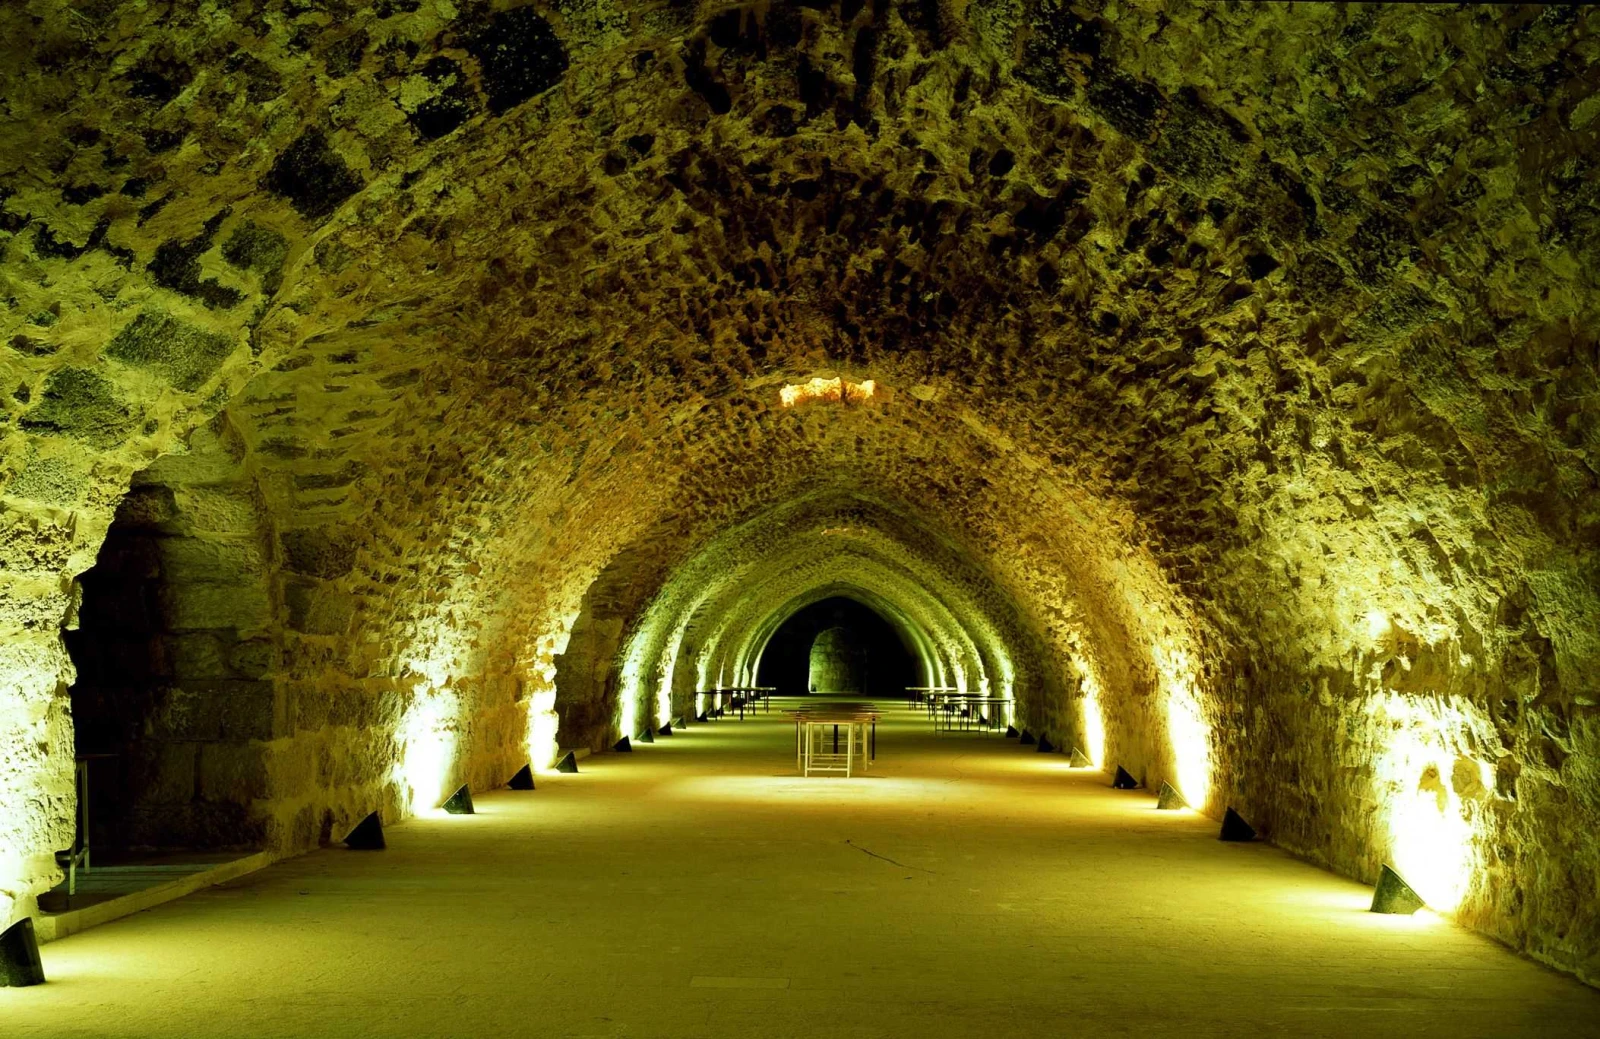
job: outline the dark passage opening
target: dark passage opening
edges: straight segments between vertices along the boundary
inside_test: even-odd
[[[149,858],[149,852],[245,850],[264,845],[266,824],[252,804],[267,794],[266,742],[274,735],[274,678],[280,655],[265,572],[267,555],[248,495],[220,478],[199,485],[166,479],[154,468],[135,476],[93,567],[81,576],[82,600],[78,628],[63,635],[78,675],[70,693],[77,755],[87,766],[89,840],[96,865]]]
[[[798,611],[776,629],[761,658],[757,679],[759,685],[775,687],[781,695],[802,695],[811,691],[849,693],[880,699],[904,696],[905,687],[918,684],[918,671],[915,659],[893,626],[871,608],[849,597],[825,598]]]

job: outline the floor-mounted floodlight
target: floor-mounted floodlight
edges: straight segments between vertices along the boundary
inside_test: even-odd
[[[661,736],[673,736],[673,726],[669,723],[661,726],[657,734]]]
[[[1386,863],[1381,869],[1370,910],[1375,913],[1409,915],[1424,907],[1425,903],[1419,894]]]
[[[1247,842],[1255,840],[1257,835],[1256,830],[1239,815],[1232,807],[1227,807],[1219,836],[1220,840],[1230,842]]]
[[[0,934],[0,987],[22,987],[43,984],[45,980],[32,917],[23,917]]]
[[[671,726],[681,729],[686,727],[685,719],[682,715],[672,720]]]
[[[472,800],[468,784],[463,784],[442,805],[443,810],[452,815],[466,815],[475,814],[475,807]]]
[[[623,735],[613,747],[613,752],[624,753],[632,753],[632,746],[629,737]]]
[[[351,850],[383,850],[386,846],[381,820],[377,812],[372,812],[365,817],[348,833],[342,842]]]
[[[1112,785],[1113,789],[1129,790],[1136,789],[1141,784],[1126,769],[1119,765],[1116,770]]]
[[[1088,768],[1093,767],[1093,762],[1080,748],[1074,747],[1071,752],[1069,763],[1069,767],[1076,768]]]
[[[1189,807],[1187,802],[1178,790],[1168,782],[1164,781],[1158,795],[1157,810],[1174,810]]]
[[[1029,746],[1035,745],[1037,741],[1033,735],[1026,729],[1021,733],[1020,740],[1020,745]]]
[[[1013,726],[1008,725],[1004,736],[1009,739],[1014,738],[1018,738],[1020,735],[1019,731]]]
[[[1036,750],[1041,753],[1053,753],[1056,749],[1054,745],[1050,743],[1046,736],[1040,736]]]
[[[512,778],[507,785],[511,790],[535,790],[534,776],[530,764],[525,764]]]
[[[567,774],[574,774],[578,772],[577,760],[574,752],[570,751],[556,764],[556,771]]]

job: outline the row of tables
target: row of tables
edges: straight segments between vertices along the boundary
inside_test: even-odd
[[[876,752],[876,723],[882,713],[875,703],[831,700],[784,710],[795,722],[796,764],[803,775],[840,774],[847,776],[870,767]],[[912,697],[911,708],[924,707],[936,731],[995,730],[1006,724],[1004,714],[1012,702],[1006,698],[966,692],[955,687],[906,687]],[[697,696],[729,696],[727,708],[717,708],[716,715],[729,708],[737,709],[742,720],[746,706],[753,710],[757,704],[770,714],[772,694],[777,690],[771,687],[732,687],[723,689],[698,691]],[[712,708],[701,714],[702,719],[712,715]]]
[[[1004,713],[1015,702],[1004,697],[968,692],[955,687],[907,687],[914,705],[923,705],[935,731],[999,731],[1009,724]]]
[[[748,706],[753,714],[757,706],[761,706],[765,712],[770,712],[770,699],[778,690],[774,687],[727,687],[722,689],[698,690],[695,694],[696,698],[703,697],[718,699],[724,696],[728,697],[728,704],[709,707],[698,714],[698,720],[704,721],[711,717],[720,717],[725,710],[736,710],[741,721]]]

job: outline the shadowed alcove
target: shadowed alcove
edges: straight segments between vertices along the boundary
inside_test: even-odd
[[[815,602],[795,612],[776,629],[759,656],[756,685],[774,687],[783,695],[800,695],[809,692],[846,692],[893,699],[903,698],[905,688],[919,684],[918,668],[900,633],[874,610],[853,599],[841,596]]]
[[[82,575],[77,627],[64,635],[77,674],[71,690],[76,753],[87,765],[90,847],[101,862],[126,860],[130,852],[257,849],[268,841],[268,822],[254,805],[268,794],[264,747],[279,725],[274,680],[281,652],[272,552],[249,479],[225,427],[197,431],[186,454],[170,456],[134,475],[92,567]]]

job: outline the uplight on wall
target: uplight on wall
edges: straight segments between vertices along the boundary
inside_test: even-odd
[[[631,641],[618,677],[617,688],[617,718],[619,734],[623,736],[638,735],[642,703],[645,694],[642,673],[645,666],[641,656],[645,640],[636,636]]]
[[[551,767],[557,758],[559,718],[555,710],[556,692],[553,687],[533,693],[529,698],[528,760],[535,769],[543,770]]]
[[[851,382],[841,377],[829,378],[815,377],[805,382],[785,385],[780,390],[780,400],[784,408],[815,400],[850,401],[863,402],[872,398],[876,393],[875,380]]]
[[[1475,806],[1464,802],[1457,789],[1486,788],[1492,781],[1485,764],[1463,754],[1477,726],[1492,735],[1493,726],[1479,716],[1471,703],[1458,696],[1411,697],[1387,690],[1369,700],[1366,708],[1380,748],[1373,763],[1374,796],[1391,842],[1393,867],[1429,906],[1441,912],[1455,911],[1467,891],[1479,861]]]
[[[25,876],[25,862],[20,852],[5,846],[0,846],[0,928],[7,926],[21,913],[19,906],[20,898],[12,893],[21,891],[21,884],[12,880]]]
[[[619,731],[624,734],[637,732],[638,712],[637,697],[630,694],[625,685],[620,701],[618,721]]]
[[[450,691],[419,686],[395,736],[399,750],[394,777],[408,796],[413,811],[422,812],[433,808],[442,799],[454,761],[458,737],[458,698]]]
[[[579,611],[573,610],[540,635],[535,645],[533,659],[529,662],[527,679],[533,690],[528,698],[527,750],[529,763],[534,770],[544,770],[553,766],[557,758],[559,721],[555,708],[556,657],[565,652],[569,644],[572,629],[578,619]]]
[[[1102,768],[1105,759],[1106,730],[1098,680],[1086,667],[1080,670],[1083,693],[1080,701],[1082,713],[1082,728],[1084,739],[1083,751],[1095,768]]]
[[[656,694],[656,723],[658,727],[669,723],[671,719],[671,692],[675,669],[676,639],[663,655],[659,667]]]
[[[1209,800],[1211,777],[1211,731],[1204,718],[1195,680],[1195,666],[1187,649],[1157,642],[1152,653],[1164,696],[1167,727],[1176,769],[1176,786],[1190,804],[1202,810]]]
[[[1095,768],[1102,768],[1106,763],[1106,709],[1101,702],[1101,685],[1093,663],[1075,654],[1072,660],[1072,670],[1078,677],[1078,683],[1083,689],[1083,695],[1078,702],[1083,712],[1083,746],[1079,749]]]

